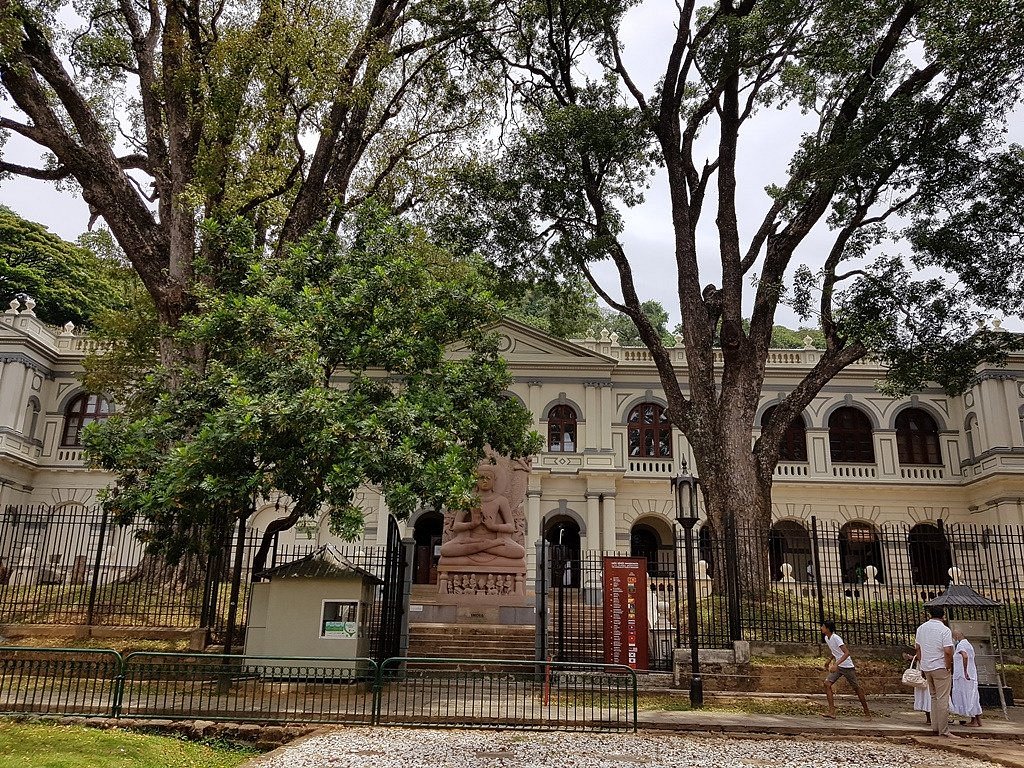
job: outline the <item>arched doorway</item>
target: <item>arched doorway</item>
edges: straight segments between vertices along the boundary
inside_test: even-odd
[[[630,557],[646,558],[648,575],[654,577],[671,575],[671,552],[669,548],[663,546],[661,537],[655,528],[647,524],[637,523],[632,526],[630,533]]]
[[[877,581],[884,582],[884,574],[880,540],[874,526],[868,522],[854,521],[841,526],[839,537],[839,553],[843,582],[853,584],[863,584],[867,576],[866,569],[870,564],[878,570],[875,576]]]
[[[705,523],[698,529],[698,559],[704,561],[707,565],[706,575],[713,578],[714,570],[716,538],[713,529],[709,523]]]
[[[945,586],[950,582],[949,570],[952,566],[952,559],[949,544],[942,530],[936,526],[929,523],[919,523],[911,528],[907,538],[912,580],[914,585],[928,585]]]
[[[413,536],[415,544],[413,582],[417,584],[437,584],[437,568],[443,528],[443,515],[435,511],[422,513],[414,525]]]
[[[580,582],[581,538],[579,524],[572,518],[565,515],[557,515],[547,520],[544,537],[550,554],[550,570],[551,585],[556,588],[567,587],[579,588]]]
[[[797,581],[813,581],[811,542],[808,530],[801,524],[792,520],[785,520],[774,523],[770,528],[768,537],[771,577],[773,581],[780,581],[783,575],[781,567],[785,562],[792,566],[791,576]]]

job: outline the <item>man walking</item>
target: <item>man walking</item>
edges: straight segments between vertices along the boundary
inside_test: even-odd
[[[835,623],[830,620],[822,623],[821,632],[834,658],[825,662],[825,669],[830,670],[825,680],[824,685],[829,711],[823,717],[835,720],[836,714],[833,692],[833,686],[842,676],[846,679],[857,695],[863,708],[865,717],[870,718],[870,711],[865,697],[856,677],[855,666],[842,638],[835,633]]]
[[[943,608],[934,606],[927,608],[930,618],[918,627],[915,639],[915,656],[920,662],[919,668],[928,683],[931,697],[931,725],[933,734],[953,738],[958,738],[949,731],[949,704],[952,679],[953,651],[954,647],[952,633],[943,620],[944,612]]]

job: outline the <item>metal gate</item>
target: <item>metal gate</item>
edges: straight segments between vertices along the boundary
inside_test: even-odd
[[[542,552],[542,566],[537,569],[537,592],[545,597],[538,601],[538,623],[539,651],[544,658],[560,662],[596,664],[604,663],[605,632],[603,582],[603,556],[622,554],[593,551],[579,551],[567,546],[544,542]],[[659,547],[656,557],[648,559],[648,589],[647,596],[649,671],[671,671],[673,652],[681,637],[680,617],[685,618],[676,546]]]
[[[407,563],[398,523],[394,516],[389,515],[387,539],[382,577],[383,583],[380,588],[379,614],[376,630],[371,640],[370,655],[375,660],[381,663],[384,659],[401,656],[401,647],[403,620],[406,610],[404,590],[406,571],[411,565]]]

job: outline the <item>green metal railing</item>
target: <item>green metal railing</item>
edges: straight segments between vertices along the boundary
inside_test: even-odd
[[[135,718],[197,718],[210,720],[370,724],[374,721],[373,692],[378,666],[369,658],[322,659],[318,658],[135,652],[126,655],[119,716]]]
[[[390,658],[381,663],[378,680],[377,722],[383,725],[427,725],[435,727],[460,727],[546,728],[590,730],[637,729],[637,680],[635,671],[626,666],[525,661],[436,658]]]
[[[301,722],[312,723],[603,730],[637,728],[637,677],[632,668],[616,665],[529,662],[497,659],[391,658],[378,665],[368,658],[321,658],[133,652],[123,656],[111,650],[77,649],[0,648],[0,714],[218,720],[272,723]]]
[[[0,713],[7,714],[72,715],[88,717],[111,717],[116,710],[124,665],[123,657],[114,650],[33,648],[27,647],[5,647],[0,650]]]

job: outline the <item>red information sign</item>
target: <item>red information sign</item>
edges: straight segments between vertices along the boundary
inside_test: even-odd
[[[623,664],[635,669],[648,669],[647,568],[646,558],[616,557],[603,557],[604,659],[606,663]]]

